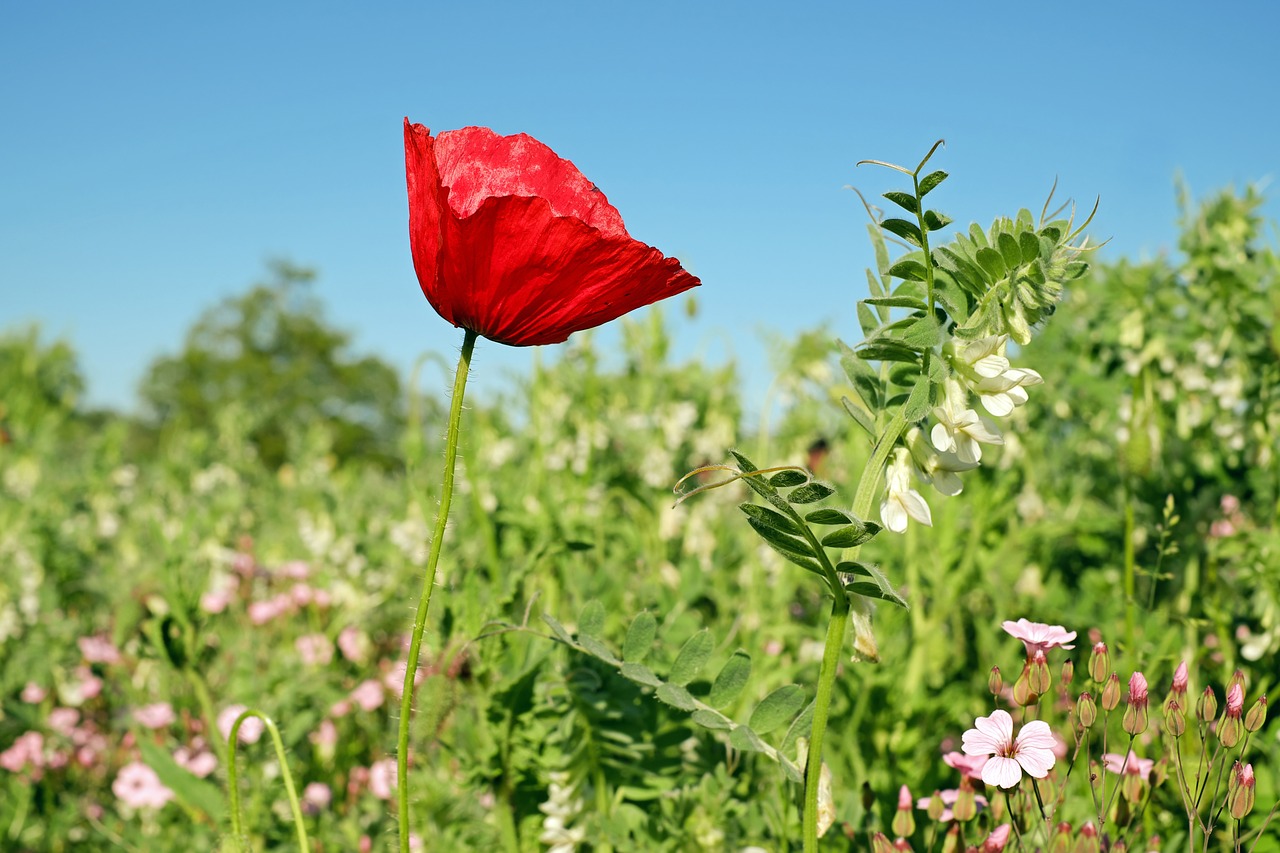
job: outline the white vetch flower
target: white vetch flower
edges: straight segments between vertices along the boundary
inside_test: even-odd
[[[922,431],[917,427],[913,427],[906,433],[906,439],[918,477],[924,482],[932,484],[936,490],[949,497],[960,494],[963,489],[963,484],[958,474],[978,467],[978,462],[968,463],[962,461],[953,453],[936,451],[925,439]]]
[[[973,384],[985,379],[996,378],[1010,369],[1010,364],[1004,353],[1007,335],[998,335],[972,341],[958,348],[953,341],[948,343],[944,349],[945,356],[959,375]]]
[[[1043,378],[1037,371],[1027,368],[1011,368],[996,377],[984,378],[973,386],[987,412],[994,416],[1003,417],[1011,413],[1015,407],[1023,405],[1029,400],[1024,387],[1043,383]]]
[[[912,488],[910,455],[908,450],[900,447],[894,450],[893,459],[886,468],[886,495],[880,506],[881,518],[887,528],[896,533],[904,533],[911,518],[927,526],[932,526],[931,513],[928,505],[920,494]]]
[[[930,434],[934,447],[941,452],[954,452],[961,462],[976,463],[981,459],[981,444],[1003,445],[1003,438],[997,430],[982,420],[976,412],[968,407],[967,391],[953,379],[948,379],[945,384],[944,398],[940,406],[934,407],[933,413],[937,421]]]

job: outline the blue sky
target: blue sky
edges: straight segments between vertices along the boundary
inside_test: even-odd
[[[608,194],[635,236],[681,258],[703,280],[698,321],[680,324],[680,354],[739,360],[752,397],[770,380],[759,329],[786,334],[828,323],[835,335],[858,338],[854,309],[870,258],[863,209],[847,183],[873,194],[897,187],[892,174],[854,163],[870,157],[914,164],[938,137],[948,141],[933,163],[953,175],[931,200],[962,223],[1039,207],[1052,181],[1086,206],[1102,196],[1094,235],[1112,240],[1103,257],[1149,257],[1173,246],[1176,173],[1200,196],[1223,186],[1270,181],[1277,173],[1280,8],[1266,2],[1231,4],[1229,16],[1198,2],[1074,4],[648,3],[12,3],[0,13],[0,329],[31,321],[78,348],[94,402],[129,407],[148,361],[177,347],[200,310],[264,277],[266,259],[277,257],[316,268],[331,320],[354,333],[356,345],[406,368],[423,351],[452,357],[462,335],[436,316],[417,289],[408,246],[401,121],[405,115],[438,130],[473,124],[532,134],[572,161]],[[480,391],[528,365],[532,352],[482,343],[474,366]]]

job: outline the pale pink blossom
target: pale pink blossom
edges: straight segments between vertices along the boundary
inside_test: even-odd
[[[912,807],[912,797],[908,786],[904,784],[900,788],[898,806],[898,810],[910,810]]]
[[[1179,665],[1175,671],[1172,682],[1171,689],[1174,693],[1184,694],[1188,688],[1188,668],[1185,659]]]
[[[70,737],[80,719],[80,712],[73,708],[58,707],[51,710],[48,717],[48,723],[51,730],[65,737]]]
[[[342,718],[350,714],[352,709],[351,702],[347,699],[343,699],[332,704],[329,710],[329,716],[336,718]]]
[[[1037,720],[1025,724],[1015,741],[1012,716],[1002,709],[996,709],[990,717],[977,717],[974,729],[967,730],[962,737],[964,753],[973,756],[991,756],[982,769],[983,782],[1008,789],[1017,785],[1024,772],[1035,778],[1044,778],[1055,763],[1053,736],[1047,723]]]
[[[263,625],[291,611],[293,603],[288,595],[278,595],[268,600],[251,602],[248,608],[248,614],[251,622],[255,625]]]
[[[1115,753],[1106,753],[1102,755],[1104,767],[1107,771],[1117,775],[1124,774],[1141,776],[1143,780],[1147,781],[1154,764],[1153,760],[1139,758],[1131,749],[1125,757]]]
[[[45,765],[44,750],[44,739],[41,733],[34,731],[29,731],[17,737],[10,747],[0,754],[0,767],[12,773],[19,773],[27,767],[40,768]]]
[[[954,819],[954,814],[952,808],[958,799],[959,793],[958,789],[948,789],[938,792],[939,797],[945,807],[939,820],[944,823]],[[979,810],[988,806],[988,801],[983,795],[974,795],[974,801]],[[932,797],[918,799],[916,806],[918,810],[928,810]]]
[[[337,644],[343,656],[353,663],[360,665],[366,662],[370,649],[370,642],[367,636],[355,626],[348,626],[339,633],[337,640]]]
[[[310,567],[305,561],[295,560],[283,564],[277,569],[277,574],[282,577],[297,580],[303,580],[309,577],[310,573]]]
[[[383,705],[385,698],[384,686],[376,680],[370,679],[362,682],[351,692],[350,697],[355,702],[366,712],[375,710]]]
[[[328,785],[318,782],[311,782],[304,788],[301,799],[303,808],[306,813],[314,815],[325,809],[330,805],[332,798],[332,792]]]
[[[337,741],[337,732],[336,727],[331,720],[326,719],[321,721],[317,729],[309,737],[310,741],[318,747],[332,747],[336,745]]]
[[[214,614],[223,612],[235,598],[235,588],[224,585],[218,588],[205,592],[201,597],[199,604],[200,608],[207,613]]]
[[[133,717],[139,724],[148,729],[155,730],[163,729],[173,724],[176,719],[172,706],[166,702],[161,702],[144,705],[133,710]]]
[[[313,602],[314,596],[314,590],[310,585],[303,583],[299,583],[291,587],[288,593],[289,597],[293,604],[299,607],[305,607]]]
[[[1067,650],[1074,649],[1074,645],[1069,645],[1077,636],[1076,631],[1068,631],[1062,626],[1031,622],[1023,617],[1015,621],[1004,621],[1001,626],[1007,633],[1023,642],[1028,656],[1032,656],[1035,651],[1045,652],[1053,648],[1060,647]]]
[[[204,778],[210,775],[217,767],[217,759],[211,752],[206,749],[197,750],[193,747],[178,747],[173,754],[174,759],[177,764],[198,777]]]
[[[265,725],[259,717],[252,716],[245,719],[238,731],[238,739],[240,743],[248,744],[257,743],[265,729]],[[233,726],[237,718],[248,709],[245,705],[238,704],[227,707],[218,715],[216,723],[224,741],[228,740]]]
[[[373,763],[369,769],[369,785],[371,793],[379,799],[386,800],[390,799],[396,787],[397,765],[396,758],[386,758]]]
[[[318,588],[314,590],[311,603],[318,609],[323,610],[328,609],[332,604],[332,596],[329,591],[323,588]]]
[[[295,646],[304,664],[311,666],[325,666],[332,660],[333,652],[333,645],[324,634],[315,633],[301,636],[295,640]]]
[[[959,771],[964,775],[976,780],[982,780],[982,771],[987,761],[987,756],[970,756],[960,752],[953,751],[943,754],[943,760],[947,765]]]
[[[1226,701],[1226,712],[1228,716],[1239,717],[1243,711],[1244,697],[1242,685],[1240,683],[1233,684],[1227,694]]]
[[[981,848],[981,853],[1001,853],[1004,849],[1008,841],[1011,830],[1011,824],[1005,823],[995,828],[984,841]]]
[[[39,704],[46,698],[47,694],[46,690],[32,681],[28,681],[19,695],[22,702],[29,704]]]
[[[126,805],[132,808],[160,808],[174,798],[174,792],[162,784],[157,774],[148,766],[142,762],[134,761],[122,767],[112,785],[112,791]]]
[[[66,689],[62,694],[64,701],[72,705],[79,705],[100,695],[103,688],[103,683],[88,666],[79,666],[73,672],[75,680],[67,685]]]
[[[100,663],[110,665],[118,664],[121,659],[120,652],[105,635],[92,635],[78,638],[77,643],[85,661],[89,663]]]
[[[1139,707],[1145,707],[1148,703],[1149,699],[1148,684],[1144,675],[1140,672],[1134,672],[1131,676],[1129,683],[1128,704]]]

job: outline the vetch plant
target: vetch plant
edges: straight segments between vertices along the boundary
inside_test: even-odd
[[[741,507],[753,529],[785,558],[820,577],[833,602],[817,686],[806,770],[802,821],[804,850],[816,850],[818,837],[818,792],[822,752],[833,686],[848,624],[853,623],[856,656],[874,661],[880,656],[871,626],[869,600],[880,599],[907,606],[879,568],[857,560],[858,550],[882,530],[868,519],[883,475],[886,484],[880,504],[881,523],[894,533],[905,532],[911,519],[928,526],[933,522],[928,503],[912,483],[915,479],[950,497],[961,492],[960,474],[980,465],[984,447],[1004,443],[998,427],[975,409],[974,397],[990,416],[1003,417],[1028,400],[1027,388],[1044,381],[1034,369],[1012,367],[1007,345],[1029,343],[1034,329],[1053,312],[1067,282],[1083,274],[1087,239],[1077,242],[1093,214],[1080,225],[1045,206],[1038,221],[1026,210],[985,230],[975,224],[935,250],[929,236],[947,227],[952,219],[926,206],[925,197],[948,177],[945,171],[924,172],[940,140],[914,169],[874,160],[861,161],[895,170],[911,179],[910,192],[887,192],[883,196],[912,218],[874,218],[871,230],[879,270],[867,273],[871,297],[858,304],[858,314],[866,339],[855,349],[841,344],[843,367],[858,399],[843,398],[844,407],[872,443],[872,452],[859,479],[851,511],[804,506],[831,497],[834,488],[811,479],[803,469],[783,467],[762,470],[735,451],[736,466],[707,466],[685,476],[676,489],[695,476],[727,471],[728,478],[681,493],[680,499],[741,479],[773,508],[747,503]],[[1030,765],[1038,770],[1045,766],[1035,750],[1042,740],[1037,727],[1029,737]],[[891,264],[884,234],[901,241],[908,251]],[[845,550],[847,559],[832,558],[827,548]],[[814,528],[836,526],[826,534]]]

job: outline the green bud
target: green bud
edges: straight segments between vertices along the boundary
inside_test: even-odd
[[[1118,705],[1120,701],[1122,691],[1117,673],[1112,672],[1109,676],[1102,693],[1101,700],[1102,707],[1109,712],[1115,709]]]
[[[1171,699],[1166,702],[1164,709],[1164,724],[1165,730],[1176,738],[1181,736],[1185,730],[1185,718],[1181,708],[1176,700]]]
[[[1265,722],[1267,714],[1267,700],[1265,695],[1262,695],[1246,714],[1244,720],[1244,726],[1246,731],[1252,733],[1258,731]]]
[[[1216,718],[1218,705],[1216,698],[1211,687],[1207,686],[1197,702],[1196,711],[1198,720],[1203,723],[1209,722]]]
[[[1102,684],[1106,681],[1111,673],[1108,649],[1105,643],[1100,642],[1095,644],[1091,653],[1089,663],[1089,670],[1090,676],[1095,683]]]
[[[999,666],[992,666],[988,680],[988,688],[990,693],[994,696],[998,696],[1003,690],[1003,681]]]
[[[1096,722],[1097,710],[1096,704],[1090,694],[1086,692],[1079,695],[1076,707],[1077,717],[1082,727],[1088,729]]]

